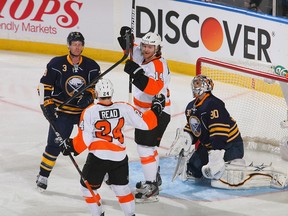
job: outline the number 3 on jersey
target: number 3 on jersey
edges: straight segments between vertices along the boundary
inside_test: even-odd
[[[103,139],[109,142],[113,142],[113,139],[117,139],[122,145],[124,142],[124,137],[122,131],[122,129],[124,125],[124,118],[119,118],[116,127],[112,129],[111,127],[111,123],[110,122],[106,120],[102,120],[98,121],[95,123],[95,127],[98,131],[95,134],[96,137],[102,139]]]

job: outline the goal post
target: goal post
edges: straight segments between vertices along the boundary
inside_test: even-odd
[[[272,152],[279,153],[280,143],[284,136],[288,136],[288,129],[287,124],[288,120],[288,76],[285,74],[281,76],[276,74],[272,65],[266,64],[261,65],[261,70],[256,69],[249,64],[241,63],[230,63],[209,58],[201,57],[196,61],[196,74],[202,74],[208,76],[213,80],[214,84],[213,94],[223,100],[227,109],[231,115],[236,121],[244,141],[246,148],[261,150]]]

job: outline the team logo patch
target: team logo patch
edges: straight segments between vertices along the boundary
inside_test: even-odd
[[[189,124],[193,134],[195,135],[193,136],[199,137],[201,134],[201,127],[200,120],[195,116],[191,116],[189,120]]]
[[[80,76],[72,76],[71,78],[67,79],[65,86],[66,87],[66,91],[69,96],[71,96],[75,93],[78,92],[81,88],[81,87],[86,85],[86,82],[84,78]]]

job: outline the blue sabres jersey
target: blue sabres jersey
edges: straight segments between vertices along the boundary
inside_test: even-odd
[[[81,56],[80,61],[77,65],[73,65],[68,55],[63,56],[55,57],[47,64],[47,66],[45,73],[41,78],[40,82],[44,84],[45,89],[51,89],[51,95],[57,107],[65,101],[83,88],[87,85],[96,77],[100,75],[100,66],[93,60],[84,56]],[[71,114],[80,114],[83,109],[79,108],[76,104],[79,98],[76,98],[73,102],[73,99],[69,104],[62,107],[60,111]],[[89,90],[94,93],[94,86]]]
[[[211,149],[225,149],[225,145],[228,143],[242,141],[242,139],[236,123],[234,119],[230,115],[226,109],[224,102],[210,93],[206,93],[206,94],[202,100],[195,99],[188,104],[186,108],[185,113],[187,119],[187,123],[184,130],[189,132],[193,137],[193,142],[195,143],[199,140],[201,144],[205,146],[208,150]]]

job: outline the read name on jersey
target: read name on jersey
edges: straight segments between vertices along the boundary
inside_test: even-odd
[[[120,117],[120,113],[119,109],[112,109],[108,110],[103,110],[99,111],[100,120],[101,119],[109,119],[118,118]]]

